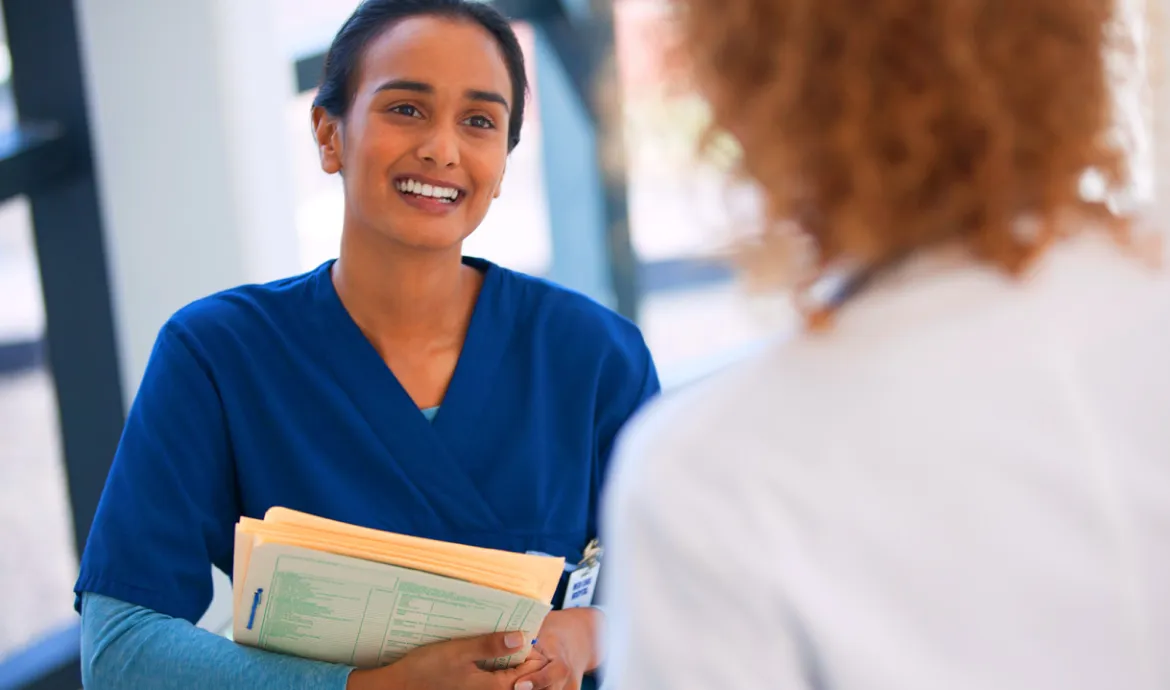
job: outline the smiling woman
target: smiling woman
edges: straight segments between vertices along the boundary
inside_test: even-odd
[[[502,636],[433,646],[382,669],[360,671],[246,650],[192,627],[211,600],[210,565],[231,573],[234,526],[241,516],[260,517],[271,506],[283,506],[363,526],[491,548],[554,554],[576,563],[598,531],[598,506],[615,437],[628,418],[659,390],[656,370],[636,326],[580,295],[462,253],[463,242],[479,226],[502,186],[509,154],[520,139],[527,85],[521,49],[507,21],[487,5],[463,0],[366,0],[340,30],[327,57],[323,84],[311,111],[322,170],[342,177],[345,206],[339,257],[304,275],[212,295],[177,312],[163,328],[133,407],[89,540],[76,590],[83,611],[85,687],[575,688],[600,664],[599,613],[589,608],[554,612],[548,618],[533,658],[517,670],[492,673],[479,670],[474,661],[503,655],[507,642]]]
[[[343,239],[362,242],[356,235],[383,238],[404,246],[442,248],[462,242],[482,221],[493,199],[499,196],[508,154],[519,143],[527,89],[522,50],[508,22],[486,6],[455,3],[420,3],[449,8],[435,15],[411,15],[418,3],[367,3],[343,29],[326,62],[324,82],[314,103],[313,122],[324,171],[344,175],[346,206]],[[457,190],[451,202],[436,201],[435,187]],[[395,14],[400,18],[390,31],[381,29]],[[374,5],[386,5],[380,13]]]

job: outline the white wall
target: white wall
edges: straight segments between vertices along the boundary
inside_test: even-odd
[[[284,134],[284,108],[293,94],[293,71],[276,40],[272,13],[277,8],[266,0],[78,0],[99,182],[107,237],[124,385],[129,400],[136,389],[157,331],[169,315],[187,302],[225,287],[293,274],[299,269],[288,149]]]

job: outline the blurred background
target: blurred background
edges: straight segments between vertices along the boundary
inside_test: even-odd
[[[0,687],[77,688],[78,620],[71,606],[77,562],[119,432],[158,328],[175,309],[214,290],[303,272],[336,255],[343,206],[339,179],[321,174],[309,125],[309,110],[327,45],[357,0],[4,0],[0,33]],[[679,386],[746,354],[794,323],[781,300],[746,296],[722,260],[729,238],[760,220],[752,192],[694,153],[708,116],[700,98],[668,86],[662,61],[668,0],[496,0],[515,19],[529,60],[533,90],[524,138],[510,160],[504,191],[465,250],[517,270],[549,277],[621,311],[641,325],[667,388]],[[1146,67],[1125,62],[1117,69],[1122,116],[1141,119],[1148,114],[1151,96],[1140,88]],[[1134,157],[1143,172],[1153,164],[1150,142],[1139,135]],[[218,630],[231,612],[216,604],[203,623]],[[620,118],[597,106],[596,93],[620,106]],[[1151,194],[1153,174],[1142,172],[1136,192]]]

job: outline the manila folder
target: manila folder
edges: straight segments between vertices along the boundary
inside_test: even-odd
[[[488,587],[425,572],[277,543],[261,543],[253,546],[233,630],[235,642],[270,651],[364,668],[374,668],[392,663],[417,647],[448,640],[508,631],[523,631],[526,640],[533,640],[552,607],[547,603]],[[526,659],[531,649],[531,643],[510,656],[487,661],[484,668],[499,669],[516,666]]]

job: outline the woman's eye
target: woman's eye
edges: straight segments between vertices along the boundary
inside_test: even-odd
[[[484,116],[473,116],[464,121],[468,124],[473,127],[487,129],[493,129],[495,126],[493,122],[488,118]]]
[[[421,117],[421,113],[415,106],[407,104],[403,104],[392,107],[389,111],[409,117],[417,118]]]

